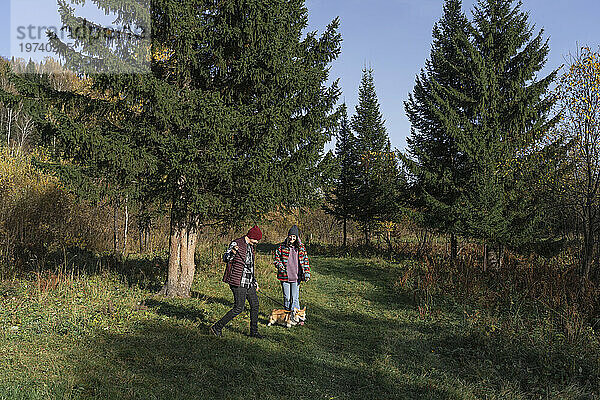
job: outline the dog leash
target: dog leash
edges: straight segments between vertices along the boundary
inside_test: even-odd
[[[286,307],[280,302],[276,300],[268,295],[262,290],[259,287],[258,291],[263,295],[278,305],[279,305],[284,308]]]

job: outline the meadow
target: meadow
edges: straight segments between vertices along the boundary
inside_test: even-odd
[[[407,273],[422,267],[416,260],[408,258],[394,262],[380,258],[337,257],[313,254],[312,279],[301,287],[301,300],[308,313],[307,324],[295,327],[265,326],[268,313],[279,305],[269,298],[280,299],[280,289],[271,265],[268,245],[263,245],[257,261],[257,277],[261,286],[259,330],[266,338],[261,340],[248,337],[249,315],[247,310],[226,327],[222,339],[209,335],[207,328],[231,307],[232,296],[228,287],[220,281],[223,267],[216,259],[200,259],[191,299],[167,299],[154,294],[165,278],[164,257],[135,257],[112,265],[99,257],[94,268],[41,272],[5,280],[0,285],[0,399],[284,399],[597,399],[600,393],[600,347],[594,334],[569,337],[538,310],[537,314],[527,304],[511,309],[480,309],[474,300],[440,292],[425,294],[418,273]]]

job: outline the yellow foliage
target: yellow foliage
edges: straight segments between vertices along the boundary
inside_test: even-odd
[[[16,248],[25,249],[37,258],[42,257],[45,252],[65,247],[95,247],[104,236],[96,227],[109,226],[106,221],[98,222],[104,216],[95,210],[77,201],[73,195],[64,189],[56,177],[37,170],[31,161],[31,156],[13,155],[5,148],[0,148],[0,235],[3,245],[0,251],[0,258],[9,259]],[[43,151],[35,150],[34,154],[37,159],[42,161],[47,158]]]
[[[174,57],[175,53],[173,50],[165,47],[156,47],[152,53],[152,60],[158,62],[165,62],[170,60]]]

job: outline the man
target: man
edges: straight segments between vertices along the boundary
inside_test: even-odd
[[[258,226],[254,225],[245,236],[232,241],[222,259],[227,263],[223,279],[223,282],[228,283],[232,291],[234,298],[234,304],[232,309],[210,328],[211,333],[216,336],[222,336],[222,331],[223,327],[239,314],[243,312],[246,298],[250,305],[250,336],[261,339],[264,337],[258,333],[258,321],[259,303],[257,295],[258,285],[255,276],[254,265],[255,267],[255,254],[254,247],[262,237],[262,233]]]

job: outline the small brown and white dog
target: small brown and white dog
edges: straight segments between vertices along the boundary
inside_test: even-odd
[[[270,315],[268,326],[270,326],[275,323],[286,326],[288,328],[295,325],[304,325],[306,318],[306,306],[302,309],[295,308],[291,311],[280,309],[274,309]]]

